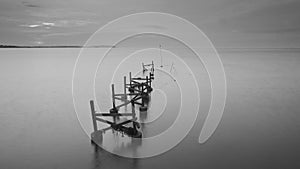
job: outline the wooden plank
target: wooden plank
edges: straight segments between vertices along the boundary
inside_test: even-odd
[[[98,113],[94,115],[97,116],[132,116],[132,113],[114,113],[116,114],[110,113]]]
[[[95,117],[95,119],[101,122],[109,124],[114,124],[114,123],[107,120],[102,119],[97,117]]]

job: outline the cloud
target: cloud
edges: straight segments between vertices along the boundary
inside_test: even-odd
[[[40,27],[42,25],[33,24],[31,25],[21,25],[19,26],[32,28]]]
[[[97,24],[97,22],[96,22],[85,20],[70,19],[68,20],[59,20],[55,21],[55,26],[60,27],[77,27],[86,26],[92,24]]]
[[[19,26],[32,28],[41,27],[49,28],[54,27],[60,27],[64,28],[73,27],[78,27],[85,26],[91,24],[96,24],[95,22],[79,20],[57,20],[59,21],[51,22],[40,22],[40,21],[34,24],[23,24]]]
[[[52,27],[56,27],[67,28],[77,27],[86,26],[92,24],[97,24],[96,22],[80,20],[58,20],[54,22],[45,22],[37,21],[36,23],[32,24],[22,24],[19,26],[31,28],[43,27],[49,29]]]
[[[42,25],[47,26],[55,26],[55,23],[45,22],[43,22]]]
[[[34,4],[30,2],[24,1],[21,3],[26,7],[35,8],[39,8],[42,6]]]
[[[258,34],[267,33],[271,34],[286,33],[298,33],[300,30],[300,23],[299,21],[300,15],[299,11],[300,7],[300,1],[285,1],[287,2],[275,3],[270,3],[269,5],[260,7],[260,6],[253,10],[231,17],[224,17],[218,20],[221,28],[225,28],[234,29],[244,33],[260,33]]]
[[[42,35],[44,37],[48,37],[63,36],[71,36],[76,35],[85,34],[85,32],[62,32],[58,33],[50,33]]]
[[[34,28],[35,27],[39,27],[41,25],[28,25],[28,27]]]

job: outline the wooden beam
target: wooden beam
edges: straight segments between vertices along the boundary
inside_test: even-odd
[[[117,114],[109,113],[98,113],[94,115],[97,116],[132,116],[132,113],[115,113]]]
[[[97,117],[95,117],[95,119],[101,122],[113,125],[114,123],[107,120],[102,119]]]

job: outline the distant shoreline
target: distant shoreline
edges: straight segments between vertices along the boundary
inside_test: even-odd
[[[86,46],[74,45],[56,45],[52,46],[54,45],[48,46],[49,45],[43,46],[34,46],[18,45],[0,45],[0,48],[115,48],[115,46],[107,45],[90,46]]]
[[[115,46],[109,45],[99,45],[89,46],[71,45],[54,45],[36,46],[17,45],[0,45],[0,49],[10,48],[14,49],[15,48],[19,49],[26,48],[33,48],[31,49],[38,48],[120,48]],[[273,48],[268,47],[264,48],[260,48],[252,47],[248,48],[244,47],[216,47],[216,50],[219,51],[225,51],[223,52],[230,51],[272,51],[279,50],[277,51],[283,50],[288,51],[286,50],[295,51],[300,51],[300,48],[281,47],[275,48],[277,47],[271,47]]]

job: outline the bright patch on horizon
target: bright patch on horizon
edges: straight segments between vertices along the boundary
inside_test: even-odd
[[[40,26],[42,25],[33,24],[31,25],[19,25],[24,27],[35,28]]]
[[[28,27],[34,28],[35,27],[39,27],[41,25],[28,25]]]
[[[21,25],[20,26],[32,28],[40,27],[44,27],[45,26],[48,30],[50,26],[51,27],[55,26],[55,23],[47,22],[43,22],[40,24],[35,24]]]
[[[49,26],[55,26],[55,23],[45,22],[43,22],[42,25]]]
[[[40,44],[44,44],[44,42],[40,41],[35,41],[35,44],[42,45]]]

